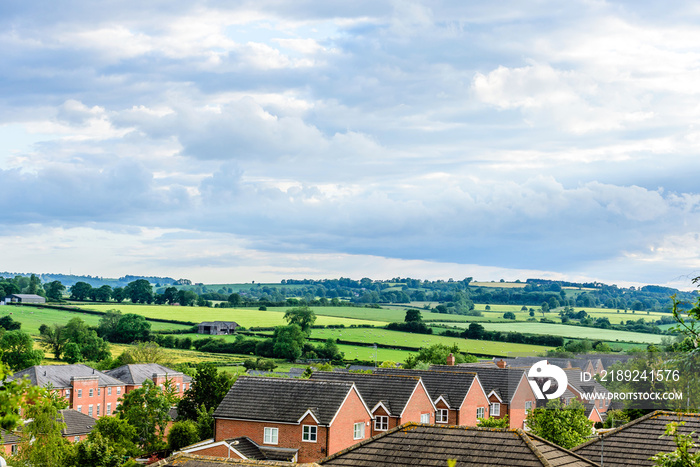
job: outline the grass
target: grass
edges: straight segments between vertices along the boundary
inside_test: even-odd
[[[376,343],[386,345],[392,345],[421,348],[436,344],[452,345],[457,344],[461,351],[496,356],[506,356],[510,354],[527,355],[533,355],[541,353],[552,347],[473,340],[433,335],[413,334],[382,329],[362,328],[344,329],[313,329],[310,337],[324,339],[331,338],[370,344]]]
[[[487,331],[514,332],[518,332],[527,334],[548,335],[582,339],[601,340],[610,342],[621,341],[659,344],[664,336],[660,335],[613,330],[574,326],[561,324],[539,323],[540,322],[512,323],[481,323]],[[469,324],[454,323],[444,323],[462,328],[467,328]]]
[[[0,306],[0,316],[10,315],[14,320],[22,323],[22,330],[32,335],[39,336],[39,327],[43,324],[51,325],[54,324],[65,324],[71,319],[77,317],[81,319],[89,326],[97,326],[101,316],[64,310],[59,310],[33,307],[29,306],[9,306]],[[174,330],[187,329],[189,326],[167,323],[151,322],[151,330]]]
[[[283,318],[285,310],[291,307],[279,308],[275,310],[262,311],[252,308],[219,308],[197,307],[186,307],[162,305],[150,305],[118,304],[96,304],[82,305],[81,308],[104,312],[111,309],[117,309],[125,313],[134,313],[149,318],[156,318],[195,322],[220,320],[225,321],[234,321],[247,328],[254,327],[266,327],[284,325],[288,324]],[[364,324],[377,325],[381,326],[388,323],[385,321],[381,321],[332,316],[318,315],[315,325],[335,325],[342,324],[346,326]]]

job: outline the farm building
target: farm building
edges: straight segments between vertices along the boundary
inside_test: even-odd
[[[217,321],[212,322],[203,322],[199,323],[198,328],[198,334],[223,335],[234,334],[238,324],[235,322]]]
[[[5,303],[9,304],[10,303],[20,303],[41,304],[46,303],[46,299],[44,297],[34,294],[14,294],[9,296],[4,299]]]

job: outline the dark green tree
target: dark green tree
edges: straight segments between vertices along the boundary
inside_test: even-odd
[[[126,297],[124,290],[124,288],[120,287],[115,287],[112,291],[112,297],[116,302],[121,303]]]
[[[111,342],[115,342],[114,338],[117,333],[117,328],[119,321],[123,316],[120,310],[115,309],[111,309],[106,311],[99,321],[97,331],[100,337]]]
[[[54,358],[61,359],[61,358],[67,339],[64,335],[63,331],[66,326],[53,323],[53,326],[49,326],[45,324],[42,324],[39,329],[40,333],[40,345],[54,353]]]
[[[3,363],[7,365],[13,370],[21,370],[35,365],[39,365],[43,359],[44,355],[42,351],[33,349],[33,340],[30,335],[23,331],[19,330],[5,332],[0,339],[0,350],[2,350],[1,359]]]
[[[177,299],[178,303],[182,306],[194,306],[197,300],[198,296],[194,291],[190,290],[184,290],[184,289],[177,292]]]
[[[137,456],[140,452],[136,442],[138,439],[136,429],[132,426],[124,419],[117,417],[102,417],[97,420],[92,431],[88,436],[88,440],[95,440],[98,436],[106,441],[118,452],[124,457]]]
[[[164,292],[163,295],[164,300],[169,304],[172,305],[177,301],[177,297],[178,289],[175,287],[167,287]]]
[[[304,343],[308,334],[303,332],[301,327],[296,324],[291,324],[287,326],[280,326],[276,327],[273,335],[274,347],[273,346],[274,353],[277,358],[284,358],[290,361],[294,361],[302,355]]]
[[[78,282],[71,287],[71,293],[70,298],[73,300],[86,300],[89,298],[92,288],[90,284],[80,281],[82,282]]]
[[[46,284],[44,288],[46,292],[46,298],[53,301],[61,301],[63,297],[63,292],[67,289],[60,281],[56,280]]]
[[[130,282],[124,289],[125,297],[130,299],[134,303],[153,303],[153,293],[151,284],[145,278]]]
[[[235,378],[225,372],[219,372],[213,364],[209,363],[198,364],[190,386],[185,392],[183,396],[178,403],[178,418],[188,420],[197,420],[197,410],[203,405],[207,410],[217,408],[235,381]]]
[[[7,331],[13,330],[17,330],[21,329],[21,322],[20,322],[13,320],[11,316],[7,315],[0,318],[0,327],[1,327]]]
[[[570,449],[586,441],[592,432],[593,422],[587,418],[583,405],[575,399],[565,408],[558,399],[549,401],[545,407],[540,407],[532,410],[527,419],[527,423],[532,433],[569,450]]]
[[[172,450],[177,450],[200,441],[198,427],[194,421],[188,420],[183,421],[178,421],[173,424],[168,434],[168,447]]]
[[[169,412],[171,408],[177,400],[172,384],[168,383],[161,388],[151,381],[147,379],[140,388],[135,389],[125,394],[116,409],[115,414],[126,421],[135,428],[140,441],[141,448],[146,452],[152,452],[165,448],[164,437],[166,428],[171,419]]]
[[[420,311],[416,309],[409,309],[406,311],[405,318],[405,322],[422,322],[422,316]]]
[[[512,312],[506,312],[505,314],[504,312],[503,318],[506,319],[515,320],[516,318],[515,314]]]
[[[112,295],[112,288],[108,285],[104,285],[94,290],[94,301],[107,302],[111,299]]]
[[[143,316],[130,313],[126,313],[119,320],[116,327],[116,332],[114,336],[115,342],[131,343],[137,341],[144,342],[148,340],[150,335],[151,325]]]
[[[316,320],[316,316],[312,309],[306,306],[289,309],[285,312],[284,319],[291,325],[296,325],[305,333],[309,335],[312,326]]]

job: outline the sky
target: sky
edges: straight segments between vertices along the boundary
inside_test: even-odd
[[[156,275],[218,283],[342,277],[509,280],[533,277],[624,285],[657,284],[692,289],[691,279],[700,273],[700,4],[692,2],[570,0],[490,1],[160,1],[4,0],[0,8],[0,271],[88,274],[101,276]]]

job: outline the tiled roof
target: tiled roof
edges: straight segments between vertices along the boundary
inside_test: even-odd
[[[108,375],[121,381],[125,384],[130,384],[141,385],[146,380],[152,380],[154,374],[174,376],[182,374],[182,373],[159,364],[153,363],[148,363],[144,364],[129,364],[104,372]],[[191,381],[191,376],[183,375],[183,381],[187,382]]]
[[[209,449],[215,446],[224,444],[234,450],[247,459],[262,460],[270,460],[291,462],[298,453],[299,449],[268,446],[261,446],[256,443],[247,437],[238,437],[216,442],[213,438],[190,445],[182,448],[180,452],[195,454],[200,451]]]
[[[151,465],[157,467],[206,467],[229,466],[259,466],[282,467],[318,467],[317,463],[292,464],[285,462],[258,460],[245,460],[208,456],[201,456],[183,453],[179,453]]]
[[[60,410],[60,414],[66,426],[62,431],[64,436],[70,437],[88,434],[91,432],[97,420],[74,409],[65,409]]]
[[[343,373],[335,372],[316,372],[311,376],[312,380],[346,381],[354,382],[366,404],[372,410],[380,401],[390,411],[390,415],[397,417],[401,415],[415,389],[420,383],[420,378],[416,376],[402,376],[371,374]]]
[[[608,389],[596,380],[592,379],[589,381],[581,381],[581,371],[578,369],[569,369],[564,371],[567,376],[569,385],[571,386],[581,393],[587,393],[598,392],[607,394]]]
[[[427,370],[409,370],[378,368],[378,374],[406,376],[416,376],[421,378],[433,402],[437,401],[441,396],[445,399],[451,409],[459,409],[474,381],[477,373],[447,371]]]
[[[430,370],[473,372],[477,373],[480,381],[487,395],[494,391],[504,403],[509,403],[522,379],[524,372],[522,369],[505,369],[490,367],[485,367],[480,365],[462,364],[453,366],[441,365],[433,365]]]
[[[593,460],[599,461],[601,457],[601,445],[603,451],[604,463],[605,467],[626,466],[651,466],[655,464],[648,459],[657,453],[674,451],[676,447],[672,437],[661,437],[664,433],[667,424],[671,422],[686,422],[678,428],[679,433],[688,434],[693,431],[700,432],[700,414],[688,414],[660,411],[656,411],[605,433],[601,436],[574,448],[573,451],[580,455]]]
[[[294,379],[240,376],[214,412],[214,418],[224,418],[297,423],[307,410],[311,411],[321,425],[328,425],[340,408],[346,397],[353,387],[353,383]]]
[[[12,380],[24,376],[28,376],[32,384],[38,386],[45,387],[50,384],[55,388],[71,388],[70,381],[72,377],[98,377],[99,381],[99,386],[123,386],[124,383],[100,371],[89,367],[83,364],[75,364],[71,365],[39,365],[28,368],[15,373],[8,379]]]
[[[455,459],[458,466],[520,466],[527,467],[546,466],[569,467],[591,467],[597,464],[539,438],[531,438],[520,429],[502,429],[430,425],[407,423],[348,448],[320,461],[320,465],[329,466],[367,467],[396,466],[446,467],[448,459]]]

